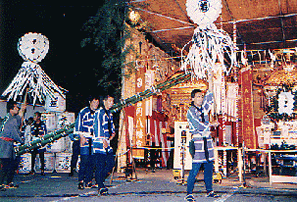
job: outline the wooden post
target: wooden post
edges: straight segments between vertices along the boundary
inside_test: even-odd
[[[219,172],[219,164],[218,149],[216,148],[214,148],[214,153],[215,161],[214,166],[215,168],[215,172]]]
[[[268,151],[268,163],[269,177],[269,182],[271,186],[272,184],[272,168],[271,155],[271,151]]]
[[[243,175],[242,177],[243,169],[242,171],[243,166],[242,155],[241,148],[238,148],[238,173],[239,181],[242,182],[243,180]]]
[[[228,173],[227,172],[227,151],[225,148],[223,151],[223,172],[226,177],[227,177]]]
[[[264,151],[262,154],[264,159],[264,163],[263,167],[264,165],[263,171],[265,174],[266,177],[267,173],[267,167],[266,169],[267,165],[267,155]]]

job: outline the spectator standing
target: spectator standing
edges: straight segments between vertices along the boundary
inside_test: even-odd
[[[16,157],[14,150],[14,141],[19,142],[23,143],[23,142],[20,136],[21,134],[21,124],[26,108],[26,104],[23,104],[20,109],[15,101],[9,101],[7,104],[7,111],[8,113],[4,119],[2,123],[2,127],[0,129],[0,187],[0,191],[6,191],[4,181],[6,177],[6,182],[7,188],[17,188],[18,186],[13,183],[14,174],[17,169],[19,162],[19,158]]]
[[[33,118],[34,121],[33,121],[31,129],[32,140],[34,141],[35,140],[42,137],[47,134],[47,129],[45,124],[42,120],[41,122],[41,113],[39,112],[35,112]],[[32,157],[31,158],[31,170],[30,174],[35,174],[34,165],[35,167],[35,160],[38,153],[41,165],[41,175],[45,176],[44,172],[45,166],[44,152],[45,154],[46,148],[44,147],[42,147],[38,149],[34,149],[31,153]]]
[[[79,135],[71,133],[69,136],[71,140],[72,141],[73,141],[72,145],[72,149],[71,166],[71,173],[70,171],[69,176],[73,176],[74,172],[76,168],[77,163],[80,152],[80,139]]]

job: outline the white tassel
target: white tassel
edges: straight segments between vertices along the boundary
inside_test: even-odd
[[[28,87],[29,88],[28,92],[33,98],[33,103],[34,105],[38,99],[42,103],[45,99],[47,95],[54,99],[54,93],[57,92],[65,99],[65,96],[62,88],[56,85],[49,77],[41,68],[38,64],[28,61],[23,63],[21,68],[8,87],[3,93],[2,96],[5,96],[9,94],[8,99],[16,100],[18,96],[23,94],[24,90]]]
[[[274,66],[274,61],[276,61],[276,57],[270,50],[269,48],[268,52],[270,56],[271,60],[271,68],[275,67]]]
[[[207,75],[213,72],[215,73],[222,68],[222,70],[228,74],[233,66],[237,64],[236,61],[236,56],[235,47],[229,35],[223,30],[218,30],[214,24],[205,29],[202,29],[198,27],[195,29],[193,37],[191,41],[186,44],[183,48],[181,52],[182,60],[181,69],[185,71],[186,73],[190,72],[193,76],[199,79],[207,78],[208,79]],[[229,58],[230,62],[229,68],[224,65],[225,56],[224,58],[225,52]],[[189,52],[186,57],[183,56],[183,52],[190,44]],[[217,59],[222,66],[215,65],[217,61]]]

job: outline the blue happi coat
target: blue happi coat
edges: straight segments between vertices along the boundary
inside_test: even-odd
[[[98,153],[105,154],[112,152],[112,147],[110,147],[110,141],[109,139],[112,134],[115,133],[115,129],[113,121],[113,117],[112,113],[108,110],[105,110],[102,106],[100,109],[96,111],[94,118],[94,134],[93,141],[94,147],[93,149],[94,153]],[[105,149],[103,146],[103,139],[107,139],[106,140],[109,146]]]
[[[86,138],[92,139],[93,135],[93,129],[94,113],[89,107],[85,107],[80,111],[76,120],[74,134],[81,135],[85,137]],[[93,148],[93,143],[89,149],[89,144],[88,142],[83,145],[81,145],[80,152],[81,155],[89,155],[89,151],[91,150],[92,152]]]
[[[209,161],[213,161],[214,159],[214,151],[213,142],[212,138],[210,134],[210,128],[208,112],[210,111],[211,106],[213,103],[213,94],[208,91],[205,95],[201,108],[201,109],[198,108],[192,104],[189,109],[187,113],[187,118],[189,125],[189,130],[191,134],[192,132],[192,140],[194,141],[195,149],[195,154],[193,158],[193,163],[206,163],[207,161],[204,148],[204,142],[203,138],[206,138],[209,156]],[[204,118],[204,123],[202,120],[202,115]]]

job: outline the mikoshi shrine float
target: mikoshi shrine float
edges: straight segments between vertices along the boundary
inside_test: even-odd
[[[292,39],[280,42],[272,41],[263,43],[263,48],[253,49],[262,43],[238,44],[238,36],[242,37],[238,30],[248,21],[274,20],[290,18],[292,14],[250,20],[232,19],[228,22],[222,22],[227,12],[231,17],[230,10],[235,6],[226,7],[226,1],[202,0],[180,0],[178,5],[183,15],[173,14],[169,17],[161,14],[165,8],[160,7],[161,2],[149,1],[151,5],[146,5],[145,9],[136,2],[130,15],[132,21],[139,21],[130,26],[131,38],[127,40],[126,45],[133,45],[133,50],[126,58],[128,64],[135,64],[135,71],[131,71],[128,65],[123,71],[130,76],[122,78],[122,94],[121,101],[113,106],[113,112],[120,112],[120,121],[118,138],[117,163],[117,172],[125,172],[130,167],[142,167],[149,168],[152,152],[157,153],[156,166],[160,168],[173,168],[174,177],[183,178],[186,172],[191,169],[191,159],[188,150],[188,143],[190,139],[186,117],[187,110],[191,101],[190,92],[197,87],[205,90],[209,87],[213,88],[215,100],[212,111],[210,115],[211,119],[220,121],[220,125],[212,128],[211,132],[216,144],[215,151],[215,171],[225,176],[236,175],[240,181],[244,181],[246,172],[257,175],[268,174],[270,182],[297,182],[297,176],[296,146],[297,142],[296,97],[296,40]],[[16,146],[16,150],[19,155],[26,154],[30,149],[46,145],[66,136],[73,131],[73,123],[61,128],[56,128],[43,138],[21,146]],[[145,32],[137,27],[139,23],[146,20],[156,27],[171,22],[171,29],[167,28]],[[160,43],[167,38],[173,41],[170,45],[172,52],[168,52]],[[59,88],[51,88],[63,98],[64,91]],[[172,37],[178,32],[184,39]],[[167,14],[178,12],[168,9]],[[178,16],[182,16],[186,21],[178,20]],[[161,9],[159,13],[148,10]],[[290,7],[297,12],[297,5]],[[157,17],[161,17],[165,21],[157,21]],[[177,27],[180,23],[188,27]],[[276,48],[276,43],[283,47]],[[24,92],[23,88],[17,92]],[[250,4],[245,6],[251,8]]]

